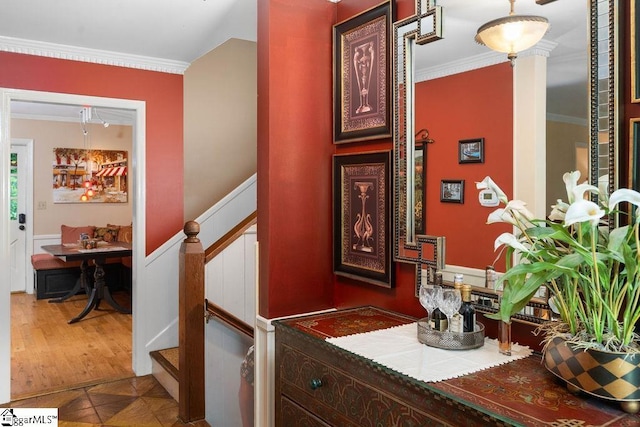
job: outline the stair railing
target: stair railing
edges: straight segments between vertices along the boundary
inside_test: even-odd
[[[204,354],[205,336],[203,314],[206,320],[213,317],[241,333],[253,338],[253,328],[245,322],[222,308],[205,299],[205,264],[213,259],[248,229],[257,222],[257,212],[254,212],[219,239],[205,251],[197,235],[200,231],[200,225],[194,221],[185,222],[183,230],[187,236],[181,244],[179,259],[179,387],[179,417],[182,422],[187,423],[205,420],[205,361]]]

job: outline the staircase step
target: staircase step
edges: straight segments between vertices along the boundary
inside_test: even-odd
[[[152,360],[152,374],[177,402],[179,398],[179,384],[178,380],[179,352],[177,347],[154,351],[149,354]]]

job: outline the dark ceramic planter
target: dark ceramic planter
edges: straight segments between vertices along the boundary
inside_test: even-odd
[[[577,349],[565,342],[562,338],[556,337],[546,346],[544,354],[544,365],[552,373],[566,382],[568,389],[574,392],[581,391],[599,398],[620,402],[623,410],[630,413],[637,413],[640,409],[640,354],[619,353],[594,350]]]

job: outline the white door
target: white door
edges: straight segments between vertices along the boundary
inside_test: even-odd
[[[10,211],[9,215],[10,221],[10,268],[11,292],[26,291],[27,287],[27,228],[31,223],[27,216],[27,195],[30,194],[29,188],[31,169],[30,144],[17,142],[11,144],[10,167]]]

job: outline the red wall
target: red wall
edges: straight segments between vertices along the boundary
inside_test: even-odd
[[[260,0],[258,4],[258,199],[259,280],[260,284],[259,313],[268,318],[329,308],[333,306],[332,296],[331,219],[331,157],[333,153],[332,134],[331,26],[335,21],[335,5],[325,0]]]
[[[0,87],[146,101],[146,249],[149,254],[183,227],[183,77],[179,75],[65,60],[10,53],[0,52]]]
[[[488,174],[508,196],[512,195],[513,170],[513,90],[512,67],[507,63],[416,84],[416,129],[427,128],[435,142],[427,146],[426,177],[426,234],[446,237],[446,263],[483,269],[494,261],[495,257],[493,246],[495,238],[502,232],[510,231],[510,227],[496,224],[486,225],[487,215],[495,209],[480,206],[475,182],[480,181]],[[459,140],[484,138],[485,150],[485,163],[458,164]],[[440,180],[464,180],[464,204],[442,203],[440,199]]]

